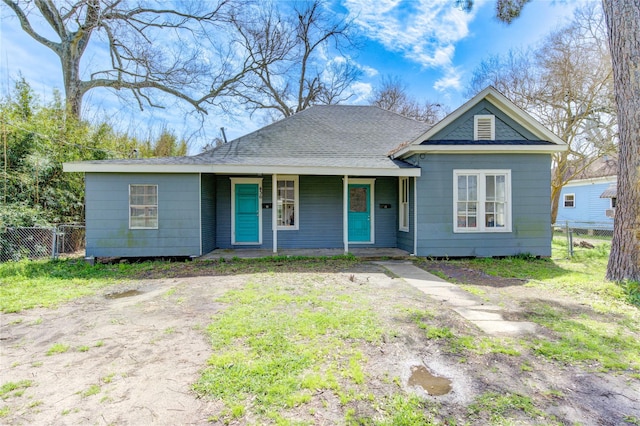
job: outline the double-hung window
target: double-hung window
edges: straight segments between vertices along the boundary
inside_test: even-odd
[[[158,229],[158,185],[153,185],[130,184],[129,187],[129,229]]]
[[[454,232],[511,232],[511,170],[454,170]]]
[[[399,230],[407,232],[409,231],[409,177],[400,177],[399,180]]]
[[[565,208],[574,208],[575,206],[575,194],[565,194],[563,204]]]
[[[299,203],[298,176],[278,176],[277,181],[277,228],[281,230],[295,230],[299,229],[298,222]]]

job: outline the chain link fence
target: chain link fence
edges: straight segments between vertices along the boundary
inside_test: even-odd
[[[52,227],[10,227],[0,230],[0,262],[15,261],[27,259],[57,258],[61,255],[75,253],[85,249],[85,225],[73,224],[64,224]]]
[[[559,239],[563,245],[566,244],[568,258],[574,257],[577,253],[584,253],[590,250],[596,249],[600,246],[611,242],[613,235],[613,224],[610,222],[566,222],[563,224],[556,224],[552,225],[553,233],[554,238]]]

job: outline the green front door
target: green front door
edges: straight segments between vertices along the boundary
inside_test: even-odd
[[[370,210],[371,184],[349,184],[349,195],[348,204],[349,208],[348,217],[348,238],[349,242],[371,242],[371,212]]]
[[[234,222],[235,228],[235,243],[246,244],[254,243],[258,244],[260,241],[260,223],[259,184],[255,183],[235,183],[235,218]]]

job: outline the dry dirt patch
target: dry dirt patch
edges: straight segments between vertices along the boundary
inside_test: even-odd
[[[9,424],[206,424],[223,409],[217,401],[197,397],[191,390],[211,353],[205,330],[213,315],[226,307],[216,300],[229,290],[241,288],[253,275],[227,275],[145,279],[133,285],[111,287],[102,294],[74,301],[53,310],[35,309],[15,314],[2,314],[1,345],[1,383],[29,381],[22,394],[9,394],[0,406],[8,409],[8,415],[0,420]],[[378,265],[360,264],[349,271],[313,273],[349,286],[352,292],[365,298],[374,307],[386,332],[383,341],[363,347],[368,390],[380,401],[391,394],[412,392],[421,395],[435,418],[454,424],[487,424],[491,413],[472,413],[468,407],[481,395],[489,393],[515,393],[530,396],[548,421],[553,415],[559,424],[581,423],[599,425],[624,424],[623,418],[640,417],[639,383],[627,377],[594,373],[575,367],[558,365],[525,353],[519,356],[501,354],[452,351],[442,339],[428,338],[412,318],[412,312],[433,312],[433,327],[448,328],[456,334],[480,337],[484,336],[443,303],[435,302],[400,279],[388,276]],[[313,424],[343,424],[347,409],[363,418],[377,418],[375,403],[362,401],[346,406],[326,392],[315,396],[311,402],[292,409],[287,416],[306,420]],[[418,387],[408,386],[412,368],[424,365],[432,374],[451,379],[452,391],[442,396],[430,396]],[[296,281],[307,272],[279,272],[263,280]],[[514,421],[523,424],[546,424],[521,413],[513,413]],[[47,355],[57,343],[68,350]]]

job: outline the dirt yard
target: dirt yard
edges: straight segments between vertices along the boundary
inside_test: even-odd
[[[72,302],[53,309],[34,309],[1,316],[0,346],[1,350],[0,383],[23,383],[22,387],[6,394],[0,405],[8,414],[0,419],[5,424],[51,424],[142,425],[209,424],[221,408],[219,402],[196,396],[192,388],[212,352],[205,330],[213,315],[226,307],[216,300],[230,289],[240,288],[250,279],[250,275],[228,275],[149,279],[126,285],[116,283],[101,294]],[[431,339],[405,314],[410,310],[428,310],[437,313],[433,323],[467,335],[481,337],[482,333],[448,308],[446,303],[432,300],[400,279],[388,275],[380,266],[364,262],[350,271],[314,273],[350,286],[353,292],[365,297],[374,306],[387,332],[384,341],[365,348],[367,387],[378,397],[401,391],[417,393],[432,403],[434,418],[446,424],[486,424],[491,422],[491,412],[470,414],[470,406],[480,395],[509,393],[529,396],[544,415],[537,419],[523,413],[513,413],[513,424],[548,424],[550,418],[556,424],[611,425],[632,424],[640,418],[640,380],[629,374],[602,374],[587,368],[560,364],[524,352],[518,356],[499,353],[452,353],[440,339]],[[564,297],[522,286],[522,281],[497,279],[471,270],[455,270],[443,263],[431,266],[458,281],[482,284],[492,302],[504,307],[506,316],[521,318],[524,314],[521,301],[534,298],[572,307],[589,315],[590,309]],[[336,399],[316,398],[300,407],[299,418],[312,424],[343,424],[345,407]],[[451,380],[451,391],[441,396],[428,395],[410,376],[418,368],[424,368],[434,375]],[[295,282],[300,273],[275,273],[266,279]]]

